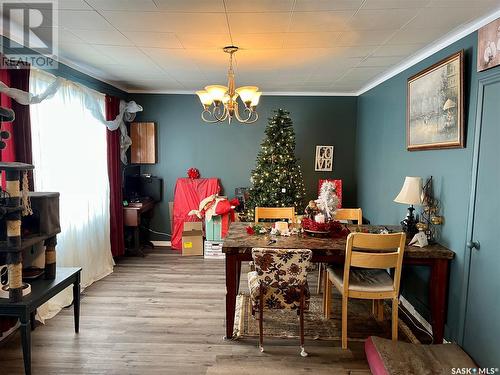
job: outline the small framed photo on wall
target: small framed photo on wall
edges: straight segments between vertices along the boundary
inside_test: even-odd
[[[320,145],[316,146],[315,169],[315,171],[333,171],[333,160],[334,146],[329,146]]]

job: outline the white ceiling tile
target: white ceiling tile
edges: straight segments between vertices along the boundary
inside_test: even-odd
[[[290,25],[290,32],[296,32],[341,31],[349,30],[349,22],[355,11],[333,11],[311,12],[294,12],[292,15],[292,19]]]
[[[373,55],[374,57],[391,56],[400,56],[402,57],[409,56],[416,52],[425,46],[424,42],[417,44],[388,44],[380,46],[374,51]]]
[[[123,34],[134,44],[139,47],[171,48],[183,48],[180,42],[175,33],[161,32],[145,32],[123,31]]]
[[[58,28],[58,35],[59,43],[80,43],[85,42],[80,38],[74,33],[69,30],[61,28]]]
[[[160,12],[137,12],[115,11],[103,11],[102,13],[111,24],[122,31],[138,31],[161,32],[198,33],[204,33],[208,30],[213,33],[223,33],[228,31],[225,15],[222,13],[182,13]]]
[[[427,6],[431,8],[444,8],[448,9],[459,8],[487,8],[485,9],[492,8],[498,8],[500,5],[498,0],[472,0],[474,1],[468,0],[431,0]]]
[[[388,9],[366,10],[362,9],[351,18],[349,26],[353,30],[370,30],[393,29],[399,29],[414,17],[415,17],[415,10],[411,9]]]
[[[96,45],[109,45],[126,46],[130,46],[134,44],[122,34],[115,30],[73,30],[73,33],[78,37],[88,43]]]
[[[282,48],[284,44],[285,38],[287,34],[285,33],[234,33],[233,38],[234,44],[243,49],[273,49]]]
[[[341,32],[317,32],[315,33],[311,32],[307,33],[303,32],[287,33],[283,44],[284,48],[329,48],[338,46],[338,42]]]
[[[135,47],[120,46],[100,45],[94,45],[94,48],[102,54],[113,57],[113,60],[122,65],[141,66],[146,69],[153,65],[153,63],[151,59]]]
[[[158,10],[158,9],[153,0],[86,0],[86,2],[94,8],[100,10],[115,10],[122,11],[120,10],[129,11],[154,11]]]
[[[289,22],[289,13],[275,12],[277,13],[229,13],[229,24],[232,32],[237,33],[255,33],[257,32],[262,33],[285,32],[288,30]]]
[[[71,44],[61,43],[59,46],[59,55],[72,61],[76,63],[81,63],[91,65],[98,67],[103,65],[116,64],[116,61],[112,58],[106,55],[99,52],[92,46],[88,44]]]
[[[171,49],[149,48],[141,48],[142,51],[153,61],[166,72],[176,79],[177,76],[188,75],[193,79],[204,79],[205,77],[194,61],[188,50],[178,49]],[[196,50],[189,50],[194,51]]]
[[[231,40],[229,33],[217,33],[219,34],[211,33],[175,33],[183,48],[190,49],[208,49],[206,48],[220,49],[222,53],[222,48],[228,45],[232,45]],[[237,42],[236,44],[241,47]]]
[[[363,58],[371,55],[373,51],[375,51],[378,46],[376,45],[370,46],[340,46],[333,48],[331,53],[332,57],[345,59],[346,58],[352,58],[354,57],[359,58]]]
[[[403,59],[399,56],[394,56],[390,57],[386,56],[387,57],[369,57],[365,59],[365,60],[361,62],[360,67],[389,67],[398,63]]]
[[[173,91],[184,90],[184,86],[177,82],[167,78],[161,78],[163,79],[145,80],[138,80],[132,83],[126,80],[120,81],[115,82],[120,86],[126,87],[129,91],[160,91],[158,92],[167,91]]]
[[[362,10],[378,9],[402,9],[421,8],[426,7],[430,0],[366,0],[363,5]]]
[[[154,0],[160,10],[164,11],[175,12],[220,12],[224,13],[224,5],[223,0]]]
[[[370,46],[383,44],[386,41],[396,32],[396,30],[390,29],[385,29],[383,30],[360,30],[343,32],[337,42],[339,46]]]
[[[355,67],[351,69],[340,79],[336,82],[343,83],[352,83],[367,82],[371,80],[383,72],[386,69],[383,67]]]
[[[420,29],[437,27],[443,29],[447,29],[450,31],[461,24],[473,19],[478,15],[475,13],[480,11],[473,8],[452,8],[445,11],[432,8],[427,8],[421,10],[417,15],[405,28],[410,29]]]
[[[363,2],[363,0],[297,0],[294,9],[296,11],[325,11],[348,10],[357,10]]]
[[[448,29],[427,27],[428,28],[415,29],[411,29],[405,28],[397,32],[386,44],[427,44],[443,36],[450,31]]]
[[[38,2],[37,6],[42,8],[47,7],[53,6],[55,4],[57,5],[57,9],[62,10],[92,10],[92,7],[88,5],[86,1],[82,0],[59,0],[56,2],[49,2],[51,1],[43,2]],[[26,1],[21,1],[24,3],[28,3],[33,2],[28,0]]]
[[[251,12],[255,13],[264,12],[287,12],[291,11],[293,6],[294,0],[254,0],[250,1],[246,0],[227,0],[226,4],[228,12]]]
[[[95,11],[79,10],[59,10],[59,27],[63,27],[72,30],[76,30],[80,29],[85,30],[110,30],[113,28],[106,19],[99,14]]]

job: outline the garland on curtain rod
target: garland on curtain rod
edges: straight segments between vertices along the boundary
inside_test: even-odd
[[[25,105],[39,104],[41,102],[54,96],[61,86],[66,82],[76,86],[83,91],[85,107],[90,111],[95,118],[101,122],[111,131],[115,131],[119,128],[121,133],[120,140],[120,158],[123,163],[127,164],[127,159],[126,152],[132,143],[131,139],[128,135],[125,123],[133,121],[137,113],[143,110],[142,106],[138,105],[135,101],[126,102],[125,100],[120,100],[119,113],[115,119],[111,121],[106,121],[104,114],[100,106],[97,105],[92,94],[92,90],[85,86],[60,77],[55,77],[55,80],[49,85],[45,91],[36,95],[17,89],[8,87],[4,82],[0,81],[0,92],[12,98],[20,104]]]

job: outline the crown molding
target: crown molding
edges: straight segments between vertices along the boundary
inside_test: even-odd
[[[446,35],[427,46],[392,69],[375,78],[359,90],[355,95],[359,96],[375,87],[389,79],[411,67],[466,36],[474,32],[480,28],[493,21],[500,18],[500,8],[489,15],[472,21],[452,31]]]
[[[306,92],[291,92],[285,91],[281,92],[275,91],[277,92],[264,92],[261,96],[357,96],[357,92]],[[185,90],[128,90],[127,92],[130,94],[165,94],[188,95],[195,95],[195,91]]]

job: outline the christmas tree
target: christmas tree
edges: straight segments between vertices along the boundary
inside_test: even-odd
[[[295,207],[297,212],[302,212],[304,207],[305,189],[302,174],[298,160],[295,156],[295,136],[292,120],[289,116],[289,112],[279,109],[269,121],[265,131],[266,137],[261,145],[261,149],[257,156],[256,167],[252,172],[250,180],[253,185],[250,189],[247,204],[247,220],[253,220],[255,207]]]

